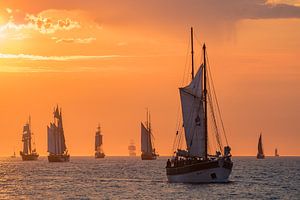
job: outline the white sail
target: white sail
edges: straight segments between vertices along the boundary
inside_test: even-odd
[[[47,126],[47,128],[48,148],[48,152],[52,154],[56,154],[56,150],[55,146],[56,148],[55,141],[55,128],[56,128],[54,124],[51,123],[49,128],[49,126]]]
[[[144,125],[145,124],[141,123],[141,151],[145,153],[152,153],[152,148],[151,137],[150,133],[151,134],[148,130]]]
[[[181,102],[183,119],[183,124],[184,126],[186,143],[190,156],[195,156],[204,157],[206,152],[205,141],[205,136],[204,111],[202,98],[203,96],[203,89],[202,85],[203,81],[203,66],[201,65],[195,77],[190,84],[185,87],[179,89],[180,91]]]

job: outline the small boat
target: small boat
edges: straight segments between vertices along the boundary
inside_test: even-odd
[[[63,126],[62,115],[61,108],[59,112],[59,110],[58,105],[54,110],[54,121],[49,124],[51,125],[47,126],[48,146],[48,153],[49,151],[48,160],[50,162],[68,162],[70,158],[70,156],[67,149],[65,141],[64,131]]]
[[[31,118],[29,115],[29,119],[28,121],[23,127],[22,141],[23,143],[23,151],[20,151],[20,155],[21,155],[23,161],[33,161],[38,159],[39,155],[36,150],[35,145],[34,139],[33,137],[33,133],[31,130]],[[33,140],[33,145],[32,143]]]
[[[275,148],[275,157],[279,157],[278,150],[279,149]]]
[[[131,140],[129,146],[128,145],[129,155],[131,157],[135,157],[136,155],[136,147],[133,140]]]
[[[141,153],[142,151],[141,158],[143,160],[154,160],[156,159],[158,155],[155,150],[153,142],[153,137],[154,139],[152,132],[150,118],[150,114],[147,109],[147,119],[145,123],[141,122]]]
[[[9,156],[12,158],[16,158],[16,154],[15,151],[14,151],[13,155]]]
[[[101,133],[101,128],[99,123],[96,133],[95,138],[95,158],[104,158],[105,156],[104,152],[103,151],[102,145],[103,139],[103,135]]]
[[[257,159],[264,159],[265,157],[263,149],[262,139],[262,135],[261,133],[259,139],[258,144],[258,148]]]
[[[174,143],[175,145],[177,140],[177,149],[173,148],[174,154],[172,158],[167,161],[166,171],[167,177],[169,182],[192,183],[208,183],[219,182],[217,183],[227,182],[231,173],[233,164],[231,160],[231,149],[228,145],[223,147],[220,134],[223,133],[227,143],[225,131],[215,92],[211,76],[210,71],[207,72],[208,68],[206,58],[206,47],[204,43],[203,48],[203,62],[200,66],[195,76],[194,73],[194,61],[193,38],[193,27],[191,29],[192,74],[192,80],[188,85],[179,89],[183,122],[180,121]],[[215,154],[209,154],[208,149],[208,118],[212,128],[210,132],[216,139],[216,150]],[[186,149],[180,149],[180,144],[182,144],[183,132],[183,128],[186,145]]]

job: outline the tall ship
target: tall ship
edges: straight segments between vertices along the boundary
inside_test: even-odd
[[[97,130],[95,136],[95,158],[103,158],[105,157],[105,153],[104,155],[102,144],[103,144],[103,135],[101,134],[101,130],[100,123],[97,128]]]
[[[35,145],[34,139],[33,137],[33,133],[31,129],[31,118],[30,115],[28,121],[23,127],[22,141],[23,145],[23,151],[20,151],[20,155],[21,155],[23,161],[30,161],[37,160],[39,156],[39,155],[36,150]]]
[[[258,148],[257,159],[264,159],[265,157],[263,149],[262,139],[262,135],[261,133],[259,139],[258,144]]]
[[[278,150],[279,149],[275,148],[275,154],[274,152],[275,157],[279,157]]]
[[[128,145],[129,156],[134,157],[136,156],[136,147],[133,140],[131,140],[129,146]]]
[[[192,59],[191,64],[191,80],[188,85],[179,89],[181,103],[182,117],[179,121],[173,148],[174,152],[173,157],[167,161],[166,171],[167,177],[169,182],[194,183],[228,182],[232,169],[233,163],[231,160],[231,149],[228,145],[227,139],[214,87],[211,72],[207,60],[206,47],[204,43],[203,48],[203,61],[196,73],[194,76],[194,61],[193,38],[193,28],[191,28],[191,55]],[[226,139],[226,146],[223,146],[222,137]],[[209,142],[213,141],[214,138],[216,140],[213,147]],[[210,144],[210,151],[217,150],[213,153],[210,153],[208,147]],[[186,149],[180,148],[185,145]]]
[[[53,114],[54,116],[53,122],[51,122],[49,126],[47,126],[48,147],[48,153],[49,151],[48,160],[50,162],[68,162],[70,158],[70,156],[67,149],[65,141],[64,131],[63,126],[62,115],[61,108],[59,111],[58,105],[54,110]]]
[[[151,127],[150,114],[147,109],[147,115],[146,119],[147,119],[145,123],[141,122],[141,159],[144,160],[154,160],[157,158],[158,154],[156,154],[153,142],[153,136]]]

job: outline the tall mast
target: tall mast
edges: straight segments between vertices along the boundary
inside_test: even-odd
[[[207,80],[206,73],[207,75],[206,70],[207,70],[206,61],[206,46],[204,42],[203,49],[203,56],[204,60],[203,64],[204,70],[203,74],[204,76],[204,111],[205,117],[204,115],[205,132],[205,159],[207,159],[207,148],[208,144],[207,146],[208,140],[208,130],[207,126],[208,128],[207,121],[208,123],[207,116],[207,82],[206,78]]]
[[[192,73],[192,79],[194,79],[194,55],[193,40],[193,27],[191,27],[191,49],[192,63],[192,70],[191,75]]]

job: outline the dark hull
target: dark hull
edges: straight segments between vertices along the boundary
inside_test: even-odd
[[[205,170],[217,168],[223,168],[227,169],[231,171],[233,164],[231,160],[221,159],[223,160],[218,160],[198,161],[190,161],[190,163],[178,163],[177,166],[170,167],[166,167],[167,175],[178,175]]]
[[[257,159],[264,159],[265,157],[265,155],[263,154],[257,154]]]
[[[95,153],[95,157],[96,159],[99,158],[104,158],[105,156],[105,154],[103,153]]]
[[[39,155],[37,154],[32,154],[24,155],[26,154],[21,154],[22,160],[25,161],[34,161],[38,159]]]
[[[70,158],[70,155],[62,154],[64,155],[49,155],[48,157],[48,161],[51,162],[69,162]]]
[[[157,155],[155,154],[142,154],[141,157],[142,160],[156,160],[157,159]]]

